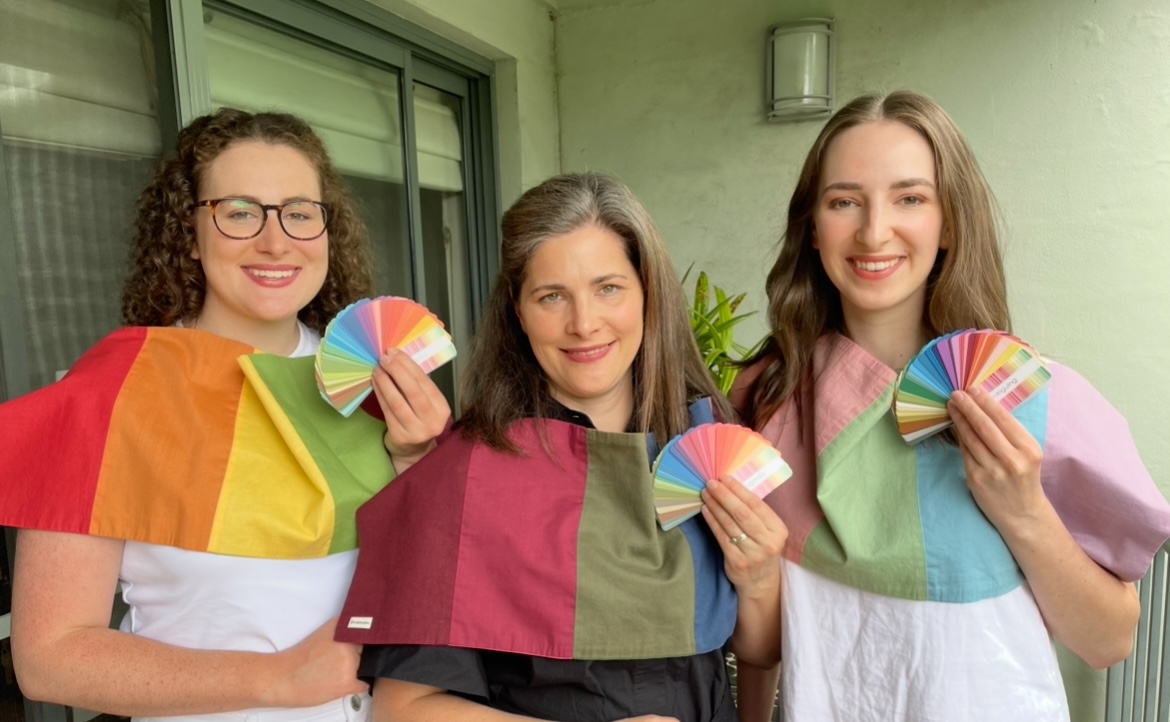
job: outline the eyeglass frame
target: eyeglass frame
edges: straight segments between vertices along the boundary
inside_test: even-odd
[[[270,211],[277,210],[277,219],[282,231],[290,238],[304,242],[316,240],[326,233],[328,229],[329,208],[324,202],[308,200],[295,200],[282,204],[263,204],[247,198],[233,197],[214,198],[196,202],[195,207],[208,207],[211,211],[213,223],[218,231],[226,237],[235,240],[249,240],[260,235],[266,226]],[[240,201],[254,205],[262,209],[262,220],[259,228],[253,235],[242,237],[228,234],[219,226],[216,214],[216,206],[225,201]],[[283,208],[298,203],[309,203],[318,206],[322,213],[323,227],[321,232],[311,238],[301,238],[290,234],[283,222]]]

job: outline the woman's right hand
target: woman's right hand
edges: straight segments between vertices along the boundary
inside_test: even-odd
[[[397,473],[401,474],[420,459],[434,447],[436,438],[444,431],[451,417],[449,404],[437,386],[408,354],[392,348],[380,360],[373,377],[373,388],[387,425],[384,441]]]
[[[278,653],[282,663],[278,665],[278,676],[271,690],[271,705],[282,707],[309,707],[318,705],[346,696],[368,692],[368,685],[356,677],[361,653],[361,646],[333,641],[338,618],[334,617],[295,646]]]

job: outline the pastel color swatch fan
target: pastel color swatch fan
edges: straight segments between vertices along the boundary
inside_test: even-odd
[[[676,437],[663,447],[654,463],[654,499],[656,512],[662,529],[669,530],[699,513],[703,504],[699,494],[709,481],[728,476],[742,483],[758,497],[763,498],[791,476],[792,471],[773,446],[759,434],[745,427],[729,424],[716,423],[699,425]]]
[[[925,346],[899,375],[893,401],[893,411],[900,433],[907,442],[913,444],[941,431],[952,424],[946,405],[953,391],[980,387],[1010,411],[1032,398],[1050,383],[1051,373],[1041,356],[1023,341],[1007,333],[993,330],[962,330],[937,338]]]
[[[427,374],[456,357],[456,350],[441,321],[425,307],[410,299],[390,295],[371,299],[362,299],[342,310],[327,326],[316,356],[316,381],[323,398],[346,417],[350,416],[372,390],[373,373],[381,355],[391,348],[396,348],[408,354]]]

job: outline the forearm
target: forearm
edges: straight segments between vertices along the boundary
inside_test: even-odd
[[[1080,548],[1050,504],[1046,503],[1033,518],[1000,530],[1026,578],[1052,635],[1094,668],[1105,668],[1125,658],[1131,652],[1133,635],[1140,613],[1140,604],[1132,584],[1122,582],[1096,563]]]
[[[737,705],[741,722],[769,722],[772,718],[781,667],[763,668],[738,660],[737,665]]]
[[[171,646],[110,629],[79,629],[48,645],[40,645],[36,652],[25,650],[18,627],[13,636],[14,661],[20,686],[26,697],[123,716],[148,717],[222,712],[281,704],[279,689],[282,676],[277,656],[271,654],[192,650]]]
[[[504,712],[449,694],[444,691],[415,684],[388,679],[378,679],[374,687],[373,722],[516,722],[536,719]]]
[[[750,664],[766,668],[774,666],[780,661],[781,645],[781,614],[780,610],[782,589],[781,577],[778,568],[775,577],[766,584],[751,590],[739,590],[736,627],[731,640],[731,648],[738,659],[746,660]]]

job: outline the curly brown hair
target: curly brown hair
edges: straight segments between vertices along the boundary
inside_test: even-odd
[[[324,283],[317,296],[297,314],[302,323],[320,332],[337,313],[351,303],[370,294],[372,283],[368,232],[351,199],[347,185],[333,165],[319,136],[301,119],[285,113],[253,113],[225,107],[214,113],[197,118],[179,133],[177,155],[161,160],[152,183],[139,195],[131,253],[131,272],[123,288],[122,313],[127,325],[166,326],[197,316],[205,302],[206,280],[201,263],[190,256],[196,241],[193,213],[205,171],[233,142],[254,141],[288,146],[303,153],[318,171],[322,189],[322,201],[327,209],[327,230],[329,238],[329,265]]]

